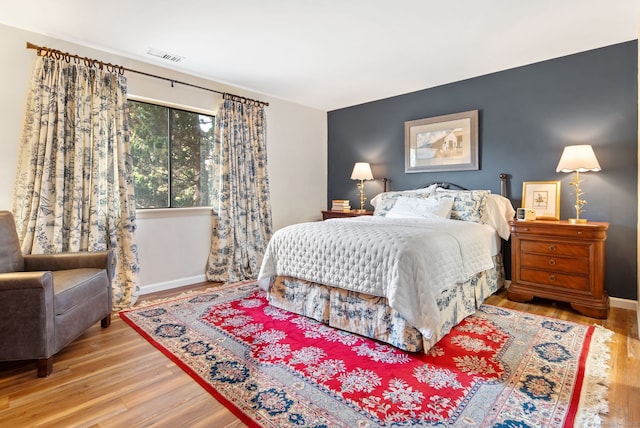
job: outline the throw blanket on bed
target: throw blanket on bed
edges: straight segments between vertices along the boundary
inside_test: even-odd
[[[486,225],[461,221],[436,218],[432,220],[406,219],[392,219],[375,216],[359,217],[298,224],[278,230],[269,242],[258,279],[263,288],[268,287],[269,279],[277,275],[291,276],[322,284],[387,298],[391,307],[399,312],[426,337],[430,337],[439,318],[435,298],[442,291],[468,279],[478,273],[493,267],[491,250],[495,231]]]

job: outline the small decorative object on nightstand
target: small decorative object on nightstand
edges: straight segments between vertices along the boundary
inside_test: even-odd
[[[531,300],[534,296],[563,301],[570,303],[573,309],[587,316],[598,318],[607,318],[609,309],[609,298],[604,287],[605,253],[605,243],[609,224],[604,222],[591,222],[583,224],[572,224],[567,221],[520,221],[512,220],[510,224],[512,245],[512,281],[507,293],[509,300],[524,302]]]
[[[327,210],[322,210],[322,219],[325,220],[333,218],[338,218],[355,217],[365,215],[373,215],[373,211],[369,211],[351,210],[347,211]]]

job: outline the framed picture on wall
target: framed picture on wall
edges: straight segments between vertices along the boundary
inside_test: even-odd
[[[405,173],[419,172],[478,170],[478,110],[464,112],[422,119],[405,122]]]
[[[522,204],[522,208],[533,209],[536,213],[536,219],[541,220],[560,220],[560,181],[532,181],[530,182],[523,182]]]

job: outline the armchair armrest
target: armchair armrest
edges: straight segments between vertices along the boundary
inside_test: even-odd
[[[0,323],[3,327],[3,333],[0,337],[0,357],[5,360],[44,358],[50,355],[54,346],[54,335],[46,333],[54,331],[54,300],[53,277],[51,272],[12,272],[10,273],[0,273]]]
[[[10,290],[24,290],[31,289],[42,290],[51,289],[51,296],[53,297],[52,275],[50,272],[42,271],[36,272],[20,272],[0,273],[0,293]],[[0,298],[0,306],[4,299]],[[10,303],[14,305],[15,301]]]
[[[116,260],[114,250],[91,252],[74,252],[51,254],[36,254],[24,256],[25,267],[25,271],[51,271],[84,268],[91,268],[106,269],[109,279],[113,278],[115,264]]]

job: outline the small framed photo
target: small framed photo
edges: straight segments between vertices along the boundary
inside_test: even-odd
[[[522,208],[535,210],[536,214],[536,219],[541,220],[560,220],[560,181],[532,181],[530,182],[523,182],[522,203]]]
[[[478,170],[478,110],[457,113],[405,122],[405,173]]]

